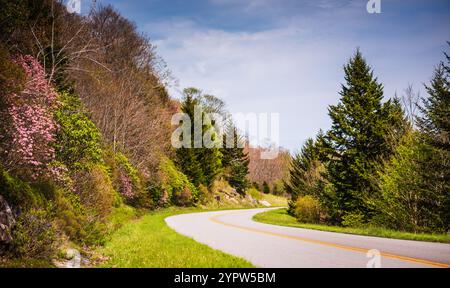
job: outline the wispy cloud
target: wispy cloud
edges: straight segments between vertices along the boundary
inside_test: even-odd
[[[227,29],[214,25],[205,25],[205,21],[198,21],[189,15],[172,17],[168,20],[149,21],[140,27],[151,36],[156,35],[159,54],[165,59],[180,85],[171,89],[173,96],[179,96],[181,88],[194,86],[224,99],[233,112],[279,112],[281,117],[281,145],[291,149],[298,149],[303,140],[314,135],[321,128],[327,129],[330,125],[326,106],[338,102],[340,85],[343,81],[342,66],[359,46],[381,80],[385,85],[385,94],[389,97],[402,90],[411,82],[418,88],[429,79],[433,67],[441,58],[441,51],[445,46],[448,30],[444,24],[450,24],[445,15],[448,11],[433,12],[420,10],[414,15],[405,14],[397,7],[385,5],[383,15],[369,15],[365,10],[365,1],[343,1],[338,4],[334,1],[302,1],[304,11],[297,1],[284,1],[287,7],[278,7],[267,0],[245,2],[248,13],[256,11],[268,19],[264,29],[247,29],[246,24],[239,29]],[[240,1],[209,0],[216,6],[228,6],[227,16],[231,5],[245,5]],[[264,5],[280,11],[291,8],[292,12],[284,11],[285,17],[275,17]],[[413,17],[417,22],[409,22]],[[235,12],[241,17],[241,12]]]

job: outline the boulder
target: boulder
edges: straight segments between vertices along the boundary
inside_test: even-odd
[[[9,205],[4,198],[0,195],[0,243],[7,244],[11,242],[12,240],[11,234],[11,230],[15,223],[16,223],[15,218],[10,206]]]
[[[272,205],[268,202],[264,200],[263,201],[259,201],[259,205],[260,204],[266,207],[271,207]]]

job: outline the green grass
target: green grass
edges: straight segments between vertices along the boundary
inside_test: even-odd
[[[198,212],[198,209],[179,209],[173,208],[152,212],[133,222],[127,223],[111,235],[111,239],[106,243],[104,247],[99,248],[96,252],[108,257],[108,261],[100,265],[100,267],[155,267],[168,268],[172,267],[179,268],[200,268],[253,267],[252,264],[240,258],[229,255],[199,243],[188,237],[183,236],[170,229],[166,224],[164,219],[172,215],[194,212]]]
[[[286,207],[288,204],[287,198],[270,194],[265,194],[261,192],[254,188],[247,189],[247,193],[255,199],[259,201],[266,201],[270,203],[273,207]]]
[[[274,210],[257,214],[252,218],[256,221],[269,224],[318,230],[325,231],[352,234],[390,238],[422,241],[435,242],[450,243],[450,235],[442,234],[418,234],[391,230],[379,227],[365,227],[357,228],[332,226],[317,224],[307,224],[298,222],[296,218],[288,214],[285,208]]]
[[[124,204],[123,204],[118,207],[114,207],[111,212],[107,219],[107,231],[111,232],[111,233],[115,231],[120,228],[123,224],[138,218],[138,216],[144,213],[132,207]]]

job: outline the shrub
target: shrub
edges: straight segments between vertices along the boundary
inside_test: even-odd
[[[190,206],[192,203],[193,197],[192,192],[186,185],[181,191],[177,190],[174,191],[172,197],[172,202],[177,205],[180,206]]]
[[[12,232],[12,236],[13,240],[12,245],[12,252],[15,257],[30,258],[47,258],[54,253],[57,236],[56,232],[51,220],[50,214],[51,206],[47,210],[41,209],[32,209],[24,213],[18,217],[17,222]]]
[[[264,181],[262,187],[263,185],[263,193],[265,194],[269,194],[270,192],[270,187],[267,182]]]
[[[101,219],[107,216],[111,211],[113,204],[115,191],[112,185],[112,183],[105,166],[101,165],[94,165],[89,171],[78,173],[77,188],[76,190],[81,200],[81,204],[93,212],[96,217],[97,218]]]
[[[198,190],[198,202],[204,205],[208,204],[212,199],[213,198],[213,194],[211,193],[210,192],[206,186],[202,184],[200,184],[197,190]]]
[[[295,208],[294,213],[299,222],[306,223],[319,223],[320,221],[321,212],[320,203],[316,199],[311,196],[307,195],[308,196],[298,197],[298,198],[295,204]]]
[[[88,117],[83,105],[78,97],[63,91],[59,96],[58,101],[59,103],[58,108],[55,112],[55,118],[60,128],[57,134],[56,151],[57,159],[72,168],[81,169],[87,164],[93,164],[98,163],[101,159],[101,138],[99,130],[95,125]]]
[[[341,224],[345,227],[360,227],[364,225],[365,223],[365,216],[361,213],[348,213],[342,217],[342,221]]]
[[[285,194],[285,190],[283,181],[281,180],[276,180],[273,185],[272,194],[279,196],[283,195]]]
[[[177,169],[173,162],[169,159],[164,157],[161,161],[159,174],[160,186],[159,194],[161,198],[167,194],[166,196],[172,204],[186,206],[194,204],[198,199],[198,191],[194,185],[188,180],[187,176]]]
[[[24,179],[33,181],[41,177],[53,178],[53,172],[47,165],[54,159],[55,155],[54,145],[57,126],[53,118],[52,112],[56,103],[57,94],[47,82],[45,72],[38,60],[30,56],[24,56],[18,55],[12,60],[17,64],[21,65],[26,74],[27,80],[25,87],[21,93],[11,93],[2,97],[4,107],[1,111],[2,126],[3,126],[0,137],[0,142],[5,146],[0,150],[4,166],[10,171]]]
[[[20,64],[18,64],[12,61],[9,52],[0,43],[0,92],[1,96],[3,96],[12,93],[18,93],[23,90],[26,79],[24,71]],[[4,98],[0,96],[0,110],[3,105]]]
[[[445,186],[442,186],[444,174],[434,166],[440,155],[427,144],[423,142],[420,135],[413,132],[405,135],[403,142],[397,148],[395,155],[386,163],[385,168],[378,172],[379,179],[377,184],[380,190],[380,195],[375,201],[375,206],[379,215],[376,215],[374,222],[388,228],[416,233],[423,232],[445,233],[448,229],[445,220],[442,216],[445,210],[444,203],[448,196],[443,193]],[[442,163],[446,162],[441,159]]]
[[[249,195],[256,200],[261,200],[263,199],[262,195],[263,196],[260,191],[255,188],[251,187],[253,188],[250,188],[246,191],[248,195]]]
[[[119,194],[121,199],[125,200],[125,203],[135,207],[150,208],[153,206],[152,194],[148,192],[150,190],[154,193],[153,189],[144,189],[143,181],[144,177],[125,155],[119,152],[114,152],[109,146],[103,150],[102,157],[109,174],[113,187]],[[114,205],[117,207],[119,202],[115,201]]]
[[[18,207],[20,206],[25,209],[34,206],[42,206],[44,202],[44,197],[40,193],[36,191],[27,183],[11,175],[0,166],[0,194],[5,197],[8,203],[14,207]]]
[[[100,180],[103,176],[95,175],[99,172],[95,172],[86,178],[80,187],[84,187],[88,189],[89,185],[93,185],[91,190],[86,190],[80,195],[74,193],[70,191],[58,190],[59,194],[55,202],[56,206],[55,219],[55,225],[58,227],[59,231],[63,231],[70,240],[80,244],[90,245],[103,243],[105,239],[106,229],[106,220],[112,209],[111,198],[107,194],[102,196],[101,187],[96,181],[104,182]],[[87,186],[85,182],[90,182]],[[104,197],[104,199],[99,198]]]

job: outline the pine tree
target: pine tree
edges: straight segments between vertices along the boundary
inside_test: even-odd
[[[446,53],[447,65],[442,62],[436,69],[431,82],[429,86],[425,86],[429,97],[423,99],[423,105],[420,109],[423,115],[417,119],[417,124],[423,136],[424,141],[431,147],[431,152],[430,159],[423,163],[421,171],[426,175],[427,183],[427,188],[432,195],[439,195],[439,200],[434,202],[429,208],[439,212],[441,218],[446,231],[450,229],[450,136],[450,86],[449,82],[450,74],[450,67],[449,69],[450,58]]]
[[[209,187],[222,169],[222,165],[221,161],[222,155],[219,148],[213,147],[212,148],[204,147],[203,138],[207,132],[213,131],[211,134],[212,141],[219,136],[214,132],[210,119],[207,119],[208,115],[204,112],[201,104],[199,100],[202,96],[201,91],[195,88],[186,88],[184,91],[184,100],[182,104],[182,111],[188,115],[191,120],[191,148],[180,148],[176,150],[177,158],[177,165],[189,178],[192,183],[198,187],[201,183]],[[201,137],[195,137],[195,127],[200,127]],[[200,109],[201,117],[195,117],[195,111],[196,106]]]
[[[264,181],[262,186],[263,188],[263,193],[265,194],[269,194],[270,192],[270,188],[267,182],[265,181]]]
[[[320,160],[320,149],[317,142],[323,138],[322,132],[320,132],[315,142],[312,138],[307,139],[300,152],[301,153],[296,154],[292,161],[289,176],[289,180],[284,183],[284,186],[287,193],[291,195],[291,199],[289,203],[289,211],[292,212],[294,207],[293,207],[299,196],[309,195],[318,197],[317,185],[321,178],[321,173],[323,172],[324,166]]]
[[[332,128],[327,134],[325,143],[330,152],[327,173],[327,178],[332,184],[334,188],[337,213],[335,217],[339,218],[346,214],[351,213],[361,214],[368,218],[372,210],[367,200],[374,196],[377,191],[372,179],[374,174],[376,164],[383,159],[388,158],[393,149],[392,140],[388,135],[400,137],[392,131],[401,130],[401,114],[398,115],[398,101],[388,101],[383,104],[383,87],[374,76],[372,70],[366,62],[358,49],[354,56],[344,68],[346,84],[342,86],[340,103],[329,108],[329,114],[332,120]]]
[[[205,178],[203,172],[201,168],[201,164],[197,158],[197,154],[193,147],[194,147],[194,137],[193,139],[194,131],[193,123],[194,115],[194,111],[195,105],[198,105],[197,101],[194,97],[193,91],[185,90],[185,97],[182,104],[182,112],[187,114],[191,120],[191,133],[190,148],[182,147],[176,150],[176,164],[184,174],[188,176],[189,180],[197,187],[201,184],[205,182]]]
[[[223,147],[221,150],[223,156],[222,163],[223,167],[228,169],[226,179],[230,184],[239,194],[244,194],[249,185],[247,178],[248,171],[249,159],[248,154],[244,150],[244,139],[239,135],[237,130],[232,123],[228,123],[226,130],[223,136]],[[228,138],[233,140],[231,148],[227,142],[227,138]]]

